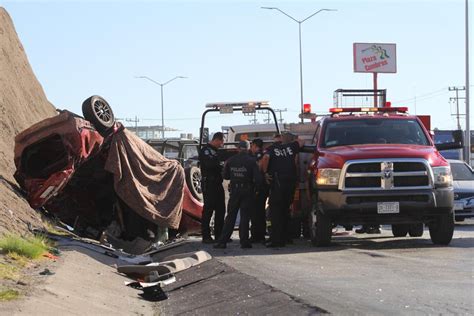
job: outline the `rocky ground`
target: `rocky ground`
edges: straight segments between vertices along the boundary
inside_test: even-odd
[[[38,213],[31,209],[26,201],[17,190],[13,176],[15,169],[13,160],[14,152],[14,137],[20,132],[35,123],[45,118],[55,115],[55,108],[47,99],[42,87],[36,78],[29,63],[24,49],[15,30],[13,22],[5,9],[0,7],[0,130],[0,234],[7,232],[27,233],[27,222],[37,226],[41,225],[41,218]]]

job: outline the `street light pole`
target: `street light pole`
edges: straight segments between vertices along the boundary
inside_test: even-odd
[[[145,79],[146,79],[150,81],[155,84],[159,85],[161,88],[161,104],[162,124],[162,136],[163,140],[165,137],[165,133],[164,116],[164,99],[163,94],[164,90],[163,87],[169,83],[177,79],[185,79],[188,77],[181,76],[177,76],[163,83],[160,83],[146,76],[138,76],[134,78]]]
[[[298,20],[293,17],[280,9],[276,7],[261,7],[262,9],[275,10],[276,10],[298,23],[299,27],[299,46],[300,68],[300,92],[301,112],[302,116],[304,112],[304,108],[303,85],[303,77],[302,54],[302,43],[301,26],[304,22],[312,17],[317,14],[323,11],[338,11],[334,9],[321,9],[315,12],[304,19],[302,20]],[[303,124],[303,116],[301,117],[301,121]]]
[[[466,90],[465,98],[466,106],[466,140],[465,142],[467,147],[465,161],[471,166],[471,147],[470,118],[470,98],[469,65],[469,23],[468,4],[468,0],[466,0],[465,3],[465,60],[466,66],[465,64]]]

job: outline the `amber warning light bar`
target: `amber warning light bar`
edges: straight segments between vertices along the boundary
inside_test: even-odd
[[[383,107],[379,108],[373,107],[366,107],[368,108],[363,107],[365,108],[331,108],[330,107],[329,112],[334,114],[337,113],[358,112],[399,112],[404,113],[408,112],[408,108],[406,107]]]

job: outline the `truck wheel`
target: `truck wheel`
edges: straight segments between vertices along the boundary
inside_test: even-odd
[[[409,226],[405,224],[392,224],[392,233],[394,237],[405,237],[407,234],[409,230]]]
[[[106,136],[111,127],[113,127],[115,120],[114,115],[112,109],[106,100],[100,96],[94,95],[85,100],[82,105],[82,111],[85,119],[92,123],[95,128],[101,135]]]
[[[454,218],[452,213],[448,213],[450,214],[445,214],[440,216],[436,218],[436,220],[429,224],[429,230],[431,239],[434,244],[444,245],[448,245],[452,239],[453,234],[454,230]]]
[[[301,219],[297,218],[291,218],[289,223],[288,226],[288,234],[291,239],[299,239],[301,235]]]
[[[200,201],[203,201],[203,197],[201,183],[201,173],[200,169],[194,166],[190,167],[185,169],[185,175],[186,183],[193,197]]]
[[[409,225],[409,229],[408,232],[411,237],[420,237],[423,235],[424,229],[423,223],[418,223],[420,224],[413,224]]]
[[[318,210],[310,212],[310,222],[311,223],[310,228],[311,242],[313,246],[320,247],[324,247],[329,246],[331,242],[332,230],[332,224],[329,218]]]

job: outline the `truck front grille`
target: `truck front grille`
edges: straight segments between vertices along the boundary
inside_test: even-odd
[[[401,190],[425,188],[432,188],[432,174],[430,166],[426,160],[422,159],[408,159],[395,158],[391,159],[354,160],[346,162],[342,170],[339,186],[339,190],[363,190],[367,189],[376,190]]]
[[[428,195],[390,195],[386,196],[367,196],[347,197],[347,204],[354,205],[358,205],[362,203],[386,202],[428,202],[430,198]]]

